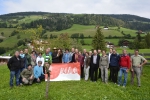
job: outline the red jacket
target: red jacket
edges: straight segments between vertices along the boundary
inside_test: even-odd
[[[126,68],[130,69],[131,62],[130,61],[130,57],[127,55],[122,55],[120,58],[119,65],[120,63],[120,67],[128,67]]]

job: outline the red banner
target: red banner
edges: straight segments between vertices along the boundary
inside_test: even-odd
[[[50,74],[50,81],[58,81],[73,80],[80,80],[80,63],[63,63],[65,64],[59,63],[61,64],[57,63],[59,64],[53,64],[51,65],[49,70],[51,71]],[[45,81],[47,81],[47,75],[45,75]]]

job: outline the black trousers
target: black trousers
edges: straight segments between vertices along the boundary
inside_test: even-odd
[[[84,78],[84,66],[80,66],[81,70],[81,78]]]
[[[101,78],[101,70],[102,69],[98,68],[99,69],[99,73],[98,78]]]
[[[41,82],[42,81],[44,81],[45,77],[45,75],[41,75],[40,78],[39,76],[40,82],[37,81],[36,77],[33,82],[39,83]]]
[[[97,81],[98,68],[96,64],[93,64],[91,67],[91,81]]]
[[[116,66],[111,66],[110,69],[110,73],[111,81],[115,83],[117,83],[118,74],[119,68]]]

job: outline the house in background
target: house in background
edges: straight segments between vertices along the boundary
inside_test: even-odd
[[[108,26],[104,26],[104,29],[107,30],[109,29]]]
[[[109,48],[114,48],[114,44],[109,42],[106,42],[106,47]]]

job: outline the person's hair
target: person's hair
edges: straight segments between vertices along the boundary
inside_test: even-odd
[[[28,68],[30,65],[32,68],[32,64],[28,64]]]
[[[42,52],[37,53],[42,55]]]
[[[42,61],[38,61],[38,64],[42,64]]]
[[[36,55],[36,51],[32,51],[31,53],[35,52]]]
[[[104,51],[106,54],[106,50],[103,50],[102,50],[102,53]]]
[[[113,50],[113,48],[108,49],[111,50]]]
[[[139,53],[139,49],[135,49],[134,51],[138,51]]]
[[[89,55],[89,52],[85,52],[85,53]]]
[[[114,48],[112,50],[118,51]]]
[[[65,51],[69,51],[69,49],[65,49]]]

